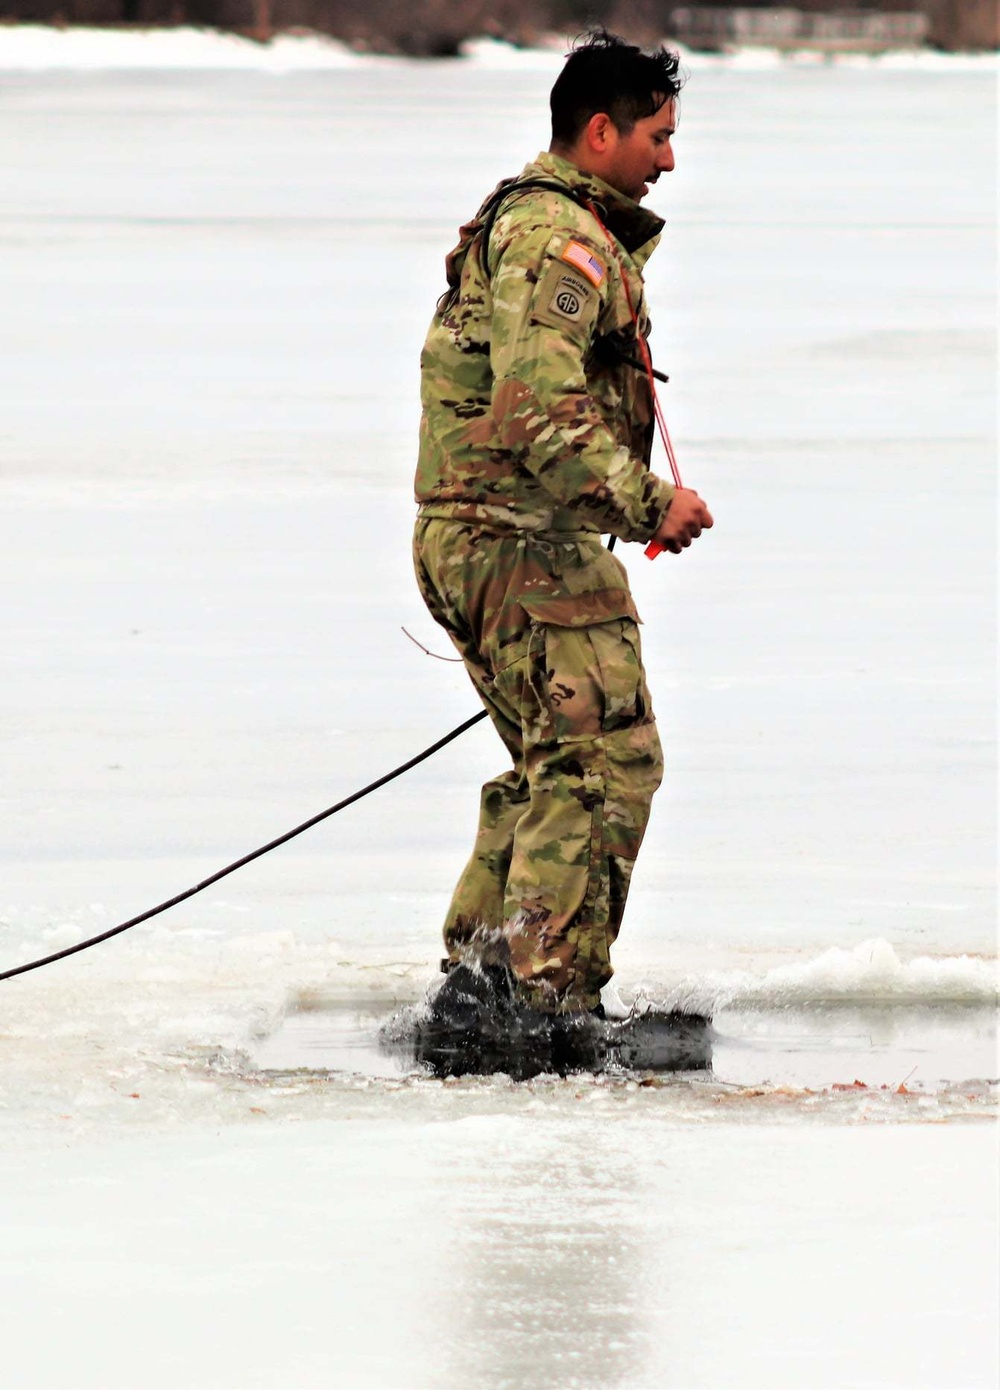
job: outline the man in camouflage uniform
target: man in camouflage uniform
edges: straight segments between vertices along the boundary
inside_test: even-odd
[[[447,260],[448,285],[422,351],[422,413],[414,551],[418,583],[432,615],[449,633],[513,761],[513,768],[484,785],[476,847],[454,893],[445,926],[446,968],[469,959],[509,966],[518,999],[551,1014],[598,1010],[600,988],[611,978],[610,949],[618,934],[632,870],[664,765],[640,653],[638,619],[624,567],[601,543],[602,533],[679,552],[713,522],[697,494],[659,479],[649,468],[653,423],[651,384],[642,361],[648,326],[641,272],[664,223],[638,204],[660,172],[671,170],[678,83],[676,55],[661,51],[650,56],[603,32],[573,51],[552,91],[553,139],[550,149],[487,199]]]

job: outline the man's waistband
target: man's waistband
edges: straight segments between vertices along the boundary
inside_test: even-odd
[[[600,534],[596,529],[581,526],[579,517],[565,507],[531,511],[516,511],[498,504],[475,503],[452,501],[430,501],[418,504],[418,517],[422,519],[439,519],[473,525],[482,530],[502,535],[528,533],[547,539],[558,536],[567,539],[599,539]]]

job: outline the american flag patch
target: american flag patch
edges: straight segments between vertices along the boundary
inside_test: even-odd
[[[583,245],[575,241],[570,241],[562,254],[561,259],[577,268],[589,279],[594,286],[599,288],[605,277],[605,269],[600,260]]]

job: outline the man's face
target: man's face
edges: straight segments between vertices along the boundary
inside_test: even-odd
[[[670,140],[676,129],[677,105],[673,99],[664,103],[654,115],[639,119],[627,134],[623,134],[612,125],[613,135],[609,146],[606,166],[601,175],[605,181],[634,201],[639,202],[649,191],[649,185],[656,181],[661,173],[673,171],[675,162]]]

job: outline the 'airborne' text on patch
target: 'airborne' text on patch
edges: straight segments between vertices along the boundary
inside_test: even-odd
[[[587,298],[586,288],[575,277],[564,274],[557,279],[554,291],[548,304],[548,309],[574,322],[579,321]]]

